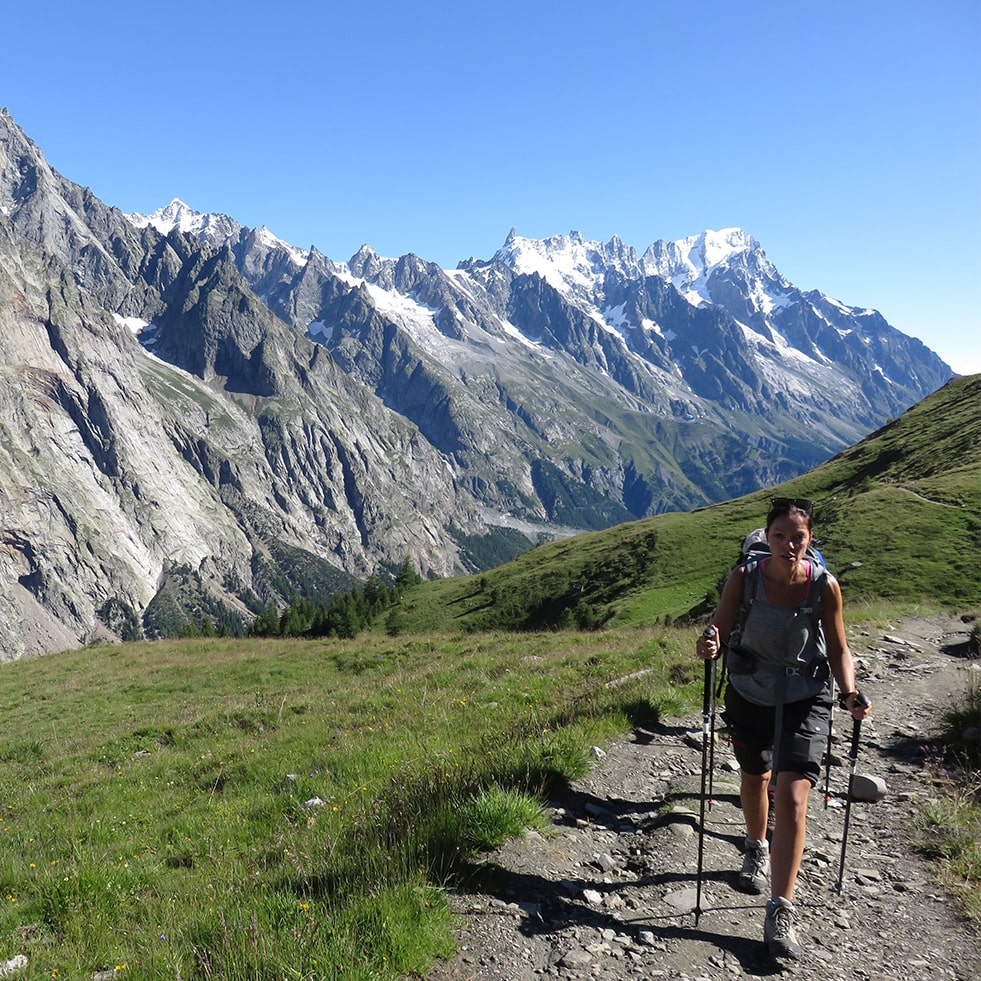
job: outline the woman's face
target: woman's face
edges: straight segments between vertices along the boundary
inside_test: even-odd
[[[811,537],[806,516],[798,512],[792,512],[776,518],[772,521],[767,532],[767,540],[771,554],[774,558],[795,563],[803,558]]]

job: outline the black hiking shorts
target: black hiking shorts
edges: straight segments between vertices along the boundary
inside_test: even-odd
[[[832,704],[830,691],[826,690],[817,695],[803,700],[784,704],[780,747],[777,753],[777,771],[801,773],[814,785],[818,782],[830,727]],[[774,769],[775,708],[751,703],[728,684],[725,695],[725,707],[722,716],[730,732],[734,754],[743,772],[753,775],[761,775]]]

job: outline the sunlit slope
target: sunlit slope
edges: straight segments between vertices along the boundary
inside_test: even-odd
[[[771,495],[807,497],[816,500],[816,533],[830,565],[842,581],[846,599],[877,598],[934,603],[959,610],[981,606],[981,374],[957,378],[864,440],[804,476],[774,488],[690,513],[671,513],[540,546],[516,560],[484,574],[426,583],[407,595],[404,608],[388,622],[391,629],[531,629],[656,618],[671,619],[704,614],[714,604],[719,584],[738,555],[742,536],[762,524]]]

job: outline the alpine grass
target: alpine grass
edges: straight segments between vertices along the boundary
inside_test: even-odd
[[[6,733],[0,752],[0,950],[29,956],[25,979],[88,977],[102,971],[132,979],[386,979],[418,974],[453,947],[446,890],[471,866],[476,854],[537,823],[548,788],[585,772],[590,747],[660,713],[660,704],[689,704],[693,694],[689,632],[634,628],[600,633],[363,636],[354,641],[191,639],[106,646],[12,662],[0,670],[0,698]]]

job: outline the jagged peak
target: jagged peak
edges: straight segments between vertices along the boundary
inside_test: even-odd
[[[379,255],[369,244],[365,243],[359,249],[350,259],[346,265],[348,270],[352,275],[373,281],[385,270],[390,271],[395,265],[395,261]]]
[[[592,289],[611,268],[617,268],[629,274],[639,269],[635,249],[625,245],[617,235],[607,243],[589,240],[578,230],[572,230],[566,235],[555,235],[542,239],[531,239],[520,236],[512,229],[503,247],[495,254],[494,259],[508,266],[517,273],[528,275],[536,274],[558,288],[568,287]]]
[[[759,250],[759,245],[754,238],[738,226],[716,230],[707,230],[702,233],[671,242],[660,240],[649,247],[643,259],[656,265],[659,275],[676,275],[679,268],[686,268],[692,272],[694,279],[706,275],[714,268],[730,260],[737,254]]]
[[[285,251],[294,263],[301,267],[309,260],[309,254],[283,240],[270,231],[266,225],[255,228],[246,228],[224,213],[202,213],[192,208],[176,196],[169,204],[148,215],[136,212],[125,216],[137,228],[152,227],[165,236],[175,229],[182,233],[193,235],[215,245],[224,245],[244,234],[267,249],[279,249]]]
[[[730,227],[717,230],[710,230],[672,242],[658,241],[648,248],[640,262],[646,274],[658,276],[671,282],[687,300],[697,306],[714,302],[713,285],[715,274],[740,267],[739,277],[745,280],[749,296],[759,309],[768,310],[785,304],[791,285],[768,259],[757,241],[740,227]]]
[[[158,210],[155,214],[171,217],[179,217],[186,214],[190,214],[198,217],[202,214],[191,208],[183,201],[179,197],[174,197],[166,207]]]
[[[174,228],[183,233],[198,235],[210,233],[212,238],[219,238],[241,227],[229,216],[222,214],[212,214],[199,212],[189,206],[179,198],[174,197],[169,204],[148,215],[137,212],[124,216],[136,227],[152,226],[163,235],[168,235]]]
[[[356,253],[350,257],[349,264],[353,265],[362,263],[366,261],[375,260],[380,258],[378,254],[368,243],[363,243]]]

